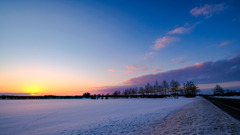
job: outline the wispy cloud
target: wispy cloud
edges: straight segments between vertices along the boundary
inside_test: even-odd
[[[155,53],[151,51],[151,52],[146,53],[144,59],[145,60],[146,60]]]
[[[190,28],[182,27],[178,27],[166,33],[169,34],[180,34],[189,33],[190,32]]]
[[[128,70],[124,73],[128,75],[133,73],[137,71],[132,70]]]
[[[216,4],[212,5],[206,4],[205,5],[200,7],[196,7],[190,10],[190,14],[196,17],[199,16],[203,15],[201,16],[211,17],[213,14],[218,13],[226,9],[228,7],[223,3],[219,3],[221,4]]]
[[[199,63],[195,63],[194,66],[198,67],[205,66],[203,65],[207,63],[202,62],[197,62]]]
[[[184,26],[178,27],[176,27],[170,31],[167,32],[167,34],[185,34],[189,33],[198,25],[202,23],[202,21],[199,21],[191,25],[188,23],[187,22]]]
[[[125,66],[126,69],[137,69],[139,67],[135,66]]]
[[[125,74],[129,75],[130,74],[135,73],[139,67],[135,66],[126,66],[124,67],[128,70],[124,72],[126,73]]]
[[[121,70],[113,69],[108,69],[109,72],[122,73],[123,73],[127,75],[134,73],[139,69],[137,68],[141,68],[140,67],[134,66],[125,66],[125,69]]]
[[[149,56],[153,55],[153,52],[148,52],[148,54],[147,52],[145,56]]]
[[[149,68],[145,66],[127,66],[123,67],[126,68],[121,70],[113,69],[108,69],[109,72],[118,73],[122,73],[126,75],[128,75],[133,74],[138,72],[138,73],[142,72],[155,73],[163,70],[163,68],[159,67],[153,68]]]
[[[156,68],[151,68],[143,67],[142,70],[145,71],[149,71],[154,72],[152,73],[158,72],[163,70],[164,69],[160,67]]]
[[[233,41],[229,40],[227,41],[225,41],[217,45],[219,47],[225,46],[231,43]]]
[[[171,43],[177,40],[177,38],[175,37],[165,36],[156,40],[153,48],[155,50],[159,50],[160,48],[164,48]]]
[[[171,60],[173,61],[171,62],[178,63],[183,63],[187,60],[186,59],[185,57],[179,57]]]
[[[163,68],[156,68],[154,69],[150,70],[153,72],[158,72],[163,70]]]
[[[177,34],[181,34],[190,33],[192,30],[193,29],[203,21],[198,21],[200,22],[197,22],[192,25],[189,25],[187,22],[184,26],[180,27],[176,27],[176,28],[172,30],[167,32],[164,37],[159,38],[156,40],[154,45],[152,49],[156,51],[162,48],[164,48],[171,44],[173,42],[177,41],[179,38],[175,36],[168,36],[170,35]],[[150,57],[148,56],[152,56],[154,53],[155,52],[151,51],[147,53],[146,53],[144,57],[144,60],[146,60]]]
[[[108,69],[109,72],[120,72],[118,70],[114,69]]]

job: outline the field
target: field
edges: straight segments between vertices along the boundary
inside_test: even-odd
[[[172,112],[179,109],[197,99],[191,98],[181,98],[177,99],[171,98],[165,98],[163,99],[120,99],[98,100],[79,100],[75,99],[63,100],[1,100],[0,104],[1,108],[0,115],[0,130],[1,134],[60,134],[97,133],[109,133],[113,132],[118,133],[136,132],[140,132],[141,127],[147,126],[155,121],[153,120],[164,118]]]
[[[182,97],[177,99],[173,98],[147,99],[116,99],[100,100],[78,99],[38,100],[0,100],[1,111],[0,112],[0,134],[24,135],[26,134],[43,135],[68,134],[66,135],[91,134],[170,134],[217,134],[221,133],[228,134],[236,134],[240,133],[240,126],[239,121],[235,120],[205,99],[201,97],[191,98],[184,98]]]

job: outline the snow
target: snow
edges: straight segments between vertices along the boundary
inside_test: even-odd
[[[215,98],[221,98],[234,99],[240,99],[240,96],[212,96]]]
[[[187,134],[194,135],[198,134],[215,135],[239,135],[240,133],[240,121],[237,120],[232,117],[214,105],[210,102],[203,98],[199,98],[199,99],[186,106],[178,112],[167,118],[158,122],[157,127],[144,132],[146,134],[159,134],[163,135],[172,134]]]
[[[120,99],[98,100],[82,100],[78,99],[70,100],[72,99],[64,100],[0,100],[0,104],[1,108],[0,113],[0,134],[24,135],[27,134],[43,135],[66,134],[134,134],[138,134],[147,131],[146,129],[152,129],[160,119],[162,120],[174,112],[199,99],[200,98],[180,98],[176,99],[172,98],[165,98],[161,99]]]
[[[238,135],[240,134],[240,122],[229,115],[202,97],[197,97],[195,98],[180,98],[176,99],[172,98],[154,99],[120,99],[98,100],[79,100],[81,99],[67,100],[0,100],[0,104],[1,108],[0,113],[0,135],[4,134],[19,135],[31,134],[38,135],[89,135],[96,134],[100,135],[111,134],[129,134],[133,135],[146,134],[161,134],[165,135],[170,134],[210,134],[217,135],[221,134]]]

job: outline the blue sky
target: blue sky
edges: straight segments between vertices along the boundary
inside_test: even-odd
[[[55,85],[62,84],[61,88],[62,93],[78,93],[89,89],[94,90],[99,87],[112,86],[124,86],[126,81],[143,76],[159,74],[185,67],[190,67],[197,63],[208,62],[215,62],[221,60],[228,60],[239,56],[240,50],[239,40],[240,36],[239,32],[240,28],[240,2],[236,0],[215,0],[209,1],[201,0],[173,1],[175,0],[161,1],[152,1],[138,0],[123,1],[113,0],[50,1],[12,1],[0,1],[0,13],[1,17],[0,26],[0,74],[2,74],[0,80],[6,82],[0,86],[2,92],[26,92],[29,83],[35,87],[42,87],[42,93],[47,93],[56,92],[59,88]],[[232,66],[239,66],[239,62]],[[159,78],[160,81],[165,78]],[[237,80],[230,80],[229,82]]]

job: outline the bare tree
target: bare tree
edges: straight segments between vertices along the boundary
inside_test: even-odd
[[[113,94],[114,97],[120,96],[121,92],[119,91],[115,91]]]
[[[162,87],[164,91],[165,96],[166,94],[167,90],[168,92],[169,86],[169,85],[167,81],[165,80],[163,80],[162,83]]]
[[[189,97],[193,96],[196,96],[196,93],[199,91],[198,88],[194,83],[195,82],[189,81],[185,84],[184,82],[184,89],[183,87],[185,94],[185,96],[191,96]]]
[[[156,93],[160,92],[159,91],[159,86],[160,88],[158,81],[156,79],[154,86],[153,87],[153,91],[156,96]]]
[[[130,93],[129,89],[125,89],[123,92],[124,97],[125,96],[129,96],[130,94]]]
[[[213,90],[214,91],[214,95],[224,95],[225,92],[221,86],[217,84]]]
[[[141,95],[145,95],[145,89],[142,87],[139,88],[139,92]]]
[[[148,95],[149,95],[150,92],[151,94],[152,89],[152,85],[151,87],[150,83],[147,83],[146,87],[145,85],[145,90]]]
[[[173,80],[170,82],[171,90],[174,94],[177,94],[178,90],[179,92],[180,83],[177,81]]]

